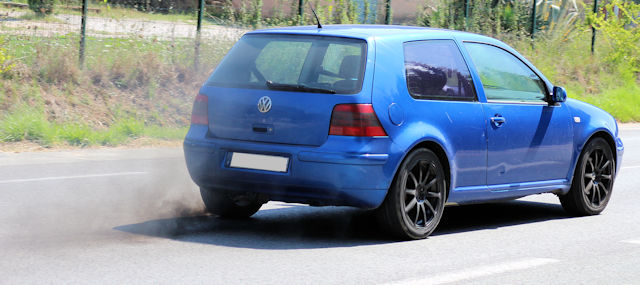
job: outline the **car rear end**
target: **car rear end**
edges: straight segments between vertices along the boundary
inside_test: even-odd
[[[278,32],[268,31],[248,33],[236,44],[201,89],[194,102],[191,127],[185,139],[184,148],[187,165],[192,178],[201,187],[218,191],[245,193],[260,193],[273,200],[321,205],[347,205],[369,208],[377,207],[383,200],[395,169],[388,159],[391,142],[381,125],[371,103],[374,51],[371,39],[324,33],[298,33],[286,30]]]

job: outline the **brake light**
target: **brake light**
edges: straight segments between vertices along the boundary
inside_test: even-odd
[[[332,114],[329,135],[356,136],[368,137],[379,136],[387,136],[376,115],[371,104],[339,104],[334,107]]]
[[[198,94],[194,101],[191,118],[191,124],[208,125],[208,97],[202,94]]]

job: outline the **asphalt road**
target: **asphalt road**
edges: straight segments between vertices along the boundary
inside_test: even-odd
[[[544,194],[510,202],[446,208],[442,222],[434,234],[426,240],[403,242],[392,241],[380,234],[369,212],[346,207],[316,207],[270,202],[249,221],[224,221],[205,215],[196,187],[188,178],[180,149],[94,150],[9,154],[0,152],[0,283],[11,284],[34,283],[118,283],[315,284],[442,284],[446,283],[533,284],[640,284],[640,140],[640,127],[629,126],[622,133],[626,149],[624,160],[608,208],[599,216],[574,218],[565,214],[554,195]]]

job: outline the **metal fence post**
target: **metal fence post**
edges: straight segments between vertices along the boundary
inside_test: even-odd
[[[591,52],[592,56],[594,54],[594,50],[596,35],[596,30],[592,23],[592,31],[591,48]],[[594,0],[594,4],[593,9],[594,16],[598,14],[597,13],[598,0]]]
[[[534,36],[536,27],[536,0],[532,0],[532,7],[531,26],[531,37],[533,40]]]
[[[79,63],[81,68],[84,66],[86,41],[85,42],[86,32],[87,13],[88,11],[88,0],[83,0],[82,12],[81,25],[80,46],[79,47]]]
[[[465,27],[465,31],[469,30],[468,29],[468,25],[469,7],[469,0],[464,0],[464,15]]]
[[[199,1],[197,19],[197,24],[196,39],[195,43],[194,60],[194,66],[196,70],[199,70],[199,58],[200,50],[201,32],[202,20],[204,9],[204,0],[197,0]]]
[[[304,0],[299,0],[298,14],[299,16],[299,25],[302,25],[304,22],[303,18],[304,14]]]
[[[386,25],[390,25],[392,22],[392,18],[391,20],[392,15],[391,6],[391,0],[386,0],[385,15],[385,23]]]

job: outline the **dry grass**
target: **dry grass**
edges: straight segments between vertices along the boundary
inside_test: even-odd
[[[194,43],[190,40],[161,41],[136,37],[126,38],[89,38],[84,69],[79,67],[76,36],[62,36],[43,38],[32,36],[5,36],[1,39],[13,68],[0,76],[0,141],[31,140],[47,146],[57,144],[88,145],[102,145],[123,143],[132,137],[146,136],[168,139],[182,138],[188,125],[192,101],[202,83],[229,48],[233,42],[206,42],[201,45],[201,61],[206,68],[199,71],[194,69]],[[140,126],[141,130],[131,133],[121,127],[134,125]],[[26,112],[31,116],[20,116]]]

